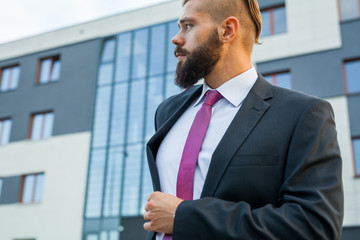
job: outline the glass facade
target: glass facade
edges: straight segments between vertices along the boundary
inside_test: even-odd
[[[119,34],[104,40],[101,61],[99,66],[92,139],[85,210],[84,217],[88,220],[141,216],[148,196],[152,190],[152,185],[145,152],[145,145],[154,132],[154,116],[156,108],[165,98],[181,91],[174,83],[174,78],[176,66],[176,59],[173,52],[174,48],[170,39],[177,33],[178,29],[176,20],[166,23]],[[87,229],[85,233],[84,239],[119,239],[115,232],[93,231]]]

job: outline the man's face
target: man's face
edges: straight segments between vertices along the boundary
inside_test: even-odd
[[[202,78],[204,78],[210,73],[211,73],[221,56],[222,44],[219,38],[219,34],[208,13],[198,11],[200,6],[201,0],[191,0],[184,6],[182,15],[179,20],[179,24],[180,32],[171,40],[176,46],[174,53],[178,60],[176,75],[176,84],[185,89],[191,87]]]

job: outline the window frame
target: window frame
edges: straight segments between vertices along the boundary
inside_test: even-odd
[[[352,137],[351,141],[352,153],[353,165],[354,177],[356,178],[360,178],[360,172],[356,172],[357,162],[355,158],[355,151],[354,142],[355,140],[359,140],[360,142],[360,136],[355,136],[357,137]],[[360,159],[358,159],[358,163],[360,164]],[[359,167],[360,169],[360,166]]]
[[[343,20],[343,17],[341,11],[341,0],[337,0],[338,8],[338,13],[339,21],[341,22],[352,21],[352,20],[360,18],[360,0],[356,0],[358,1],[358,16],[354,18],[351,18]]]
[[[360,90],[355,92],[349,92],[348,83],[348,79],[346,70],[345,65],[350,62],[359,62],[360,64],[360,57],[356,57],[356,58],[347,59],[343,60],[342,65],[343,76],[343,80],[345,95],[349,95],[348,96],[360,94]],[[360,76],[359,77],[360,79]]]
[[[35,201],[35,195],[38,187],[38,179],[41,174],[44,178],[45,177],[45,173],[43,172],[39,172],[41,173],[35,173],[23,175],[21,176],[21,180],[19,196],[18,203],[25,204],[30,204],[39,203],[43,200],[42,199],[39,201]],[[31,200],[30,202],[24,202],[23,200],[25,187],[26,179],[27,176],[34,176],[34,182],[32,187]],[[43,184],[42,189],[44,189],[44,186]],[[43,183],[44,184],[44,181]]]
[[[52,80],[51,77],[52,74],[54,69],[54,64],[56,61],[60,61],[60,71],[61,73],[61,58],[60,54],[56,54],[51,56],[40,58],[38,62],[38,67],[37,71],[36,84],[41,85],[52,83],[56,82],[60,80],[60,74],[58,79]],[[49,71],[49,75],[46,82],[41,82],[42,64],[44,60],[51,60],[51,66]]]
[[[7,65],[3,67],[0,68],[0,93],[8,92],[11,91],[15,91],[18,87],[19,80],[20,78],[20,73],[17,80],[17,83],[16,88],[12,89],[8,86],[6,90],[1,90],[1,86],[3,79],[2,80],[4,70],[9,69],[11,69],[11,73],[13,72],[13,68],[18,67],[19,67],[20,71],[21,70],[20,68],[20,64],[16,63],[16,64]],[[12,82],[11,80],[10,83]]]
[[[274,11],[275,9],[284,8],[285,12],[285,17],[287,16],[286,13],[286,7],[285,3],[281,3],[283,4],[272,5],[274,6],[267,7],[260,9],[261,13],[265,11],[269,11],[269,16],[270,24],[269,22],[270,28],[270,34],[265,36],[262,35],[262,34],[259,36],[264,37],[268,37],[287,32],[287,23],[286,26],[286,30],[283,32],[279,33],[275,33],[275,28],[274,15]],[[288,18],[284,19],[287,20],[287,19]]]
[[[266,78],[266,76],[272,76],[272,82],[271,84],[275,86],[281,87],[282,86],[278,86],[276,80],[276,75],[281,74],[288,73],[291,77],[291,71],[289,70],[281,70],[283,71],[269,72],[264,74],[260,74],[264,77],[262,78]],[[275,81],[273,80],[275,79]],[[293,89],[292,87],[291,89]],[[274,77],[275,75],[275,78]]]
[[[36,112],[31,114],[29,125],[28,138],[28,140],[40,140],[48,138],[43,136],[44,124],[45,120],[42,124],[42,131],[41,138],[37,139],[32,139],[32,135],[33,129],[34,120],[35,116],[39,115],[43,115],[43,117],[47,114],[52,113],[54,116],[53,122],[53,126],[51,127],[54,127],[55,117],[55,112],[52,110],[48,110],[46,111]],[[53,136],[53,131],[51,135],[50,137]]]

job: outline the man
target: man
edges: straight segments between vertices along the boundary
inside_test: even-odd
[[[145,222],[144,227],[148,232],[147,239],[172,239],[176,240],[203,239],[318,239],[339,239],[341,230],[343,214],[343,197],[341,175],[341,160],[331,106],[324,100],[270,85],[251,66],[251,54],[254,43],[258,43],[261,27],[261,16],[256,0],[184,0],[181,17],[178,22],[180,31],[171,41],[176,45],[175,54],[178,60],[176,81],[185,91],[164,101],[159,107],[155,116],[156,134],[148,141],[147,154],[155,192],[149,196],[144,215]],[[203,77],[203,85],[192,86]]]

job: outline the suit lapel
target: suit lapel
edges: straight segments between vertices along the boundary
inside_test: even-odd
[[[172,108],[178,108],[166,121],[158,130],[149,141],[147,145],[147,155],[151,174],[154,188],[155,191],[160,191],[160,182],[156,165],[156,158],[157,152],[162,141],[166,135],[179,118],[183,113],[196,98],[200,96],[202,89],[202,85],[196,87],[196,89],[188,96],[181,98],[181,103],[179,108],[177,103],[173,104]]]
[[[270,103],[265,101],[273,96],[271,85],[268,83],[260,76],[246,98],[217,147],[212,157],[207,176],[204,185],[201,197],[205,197],[212,196],[215,192],[218,185],[229,163],[236,152],[241,146],[266,111],[270,107]]]

